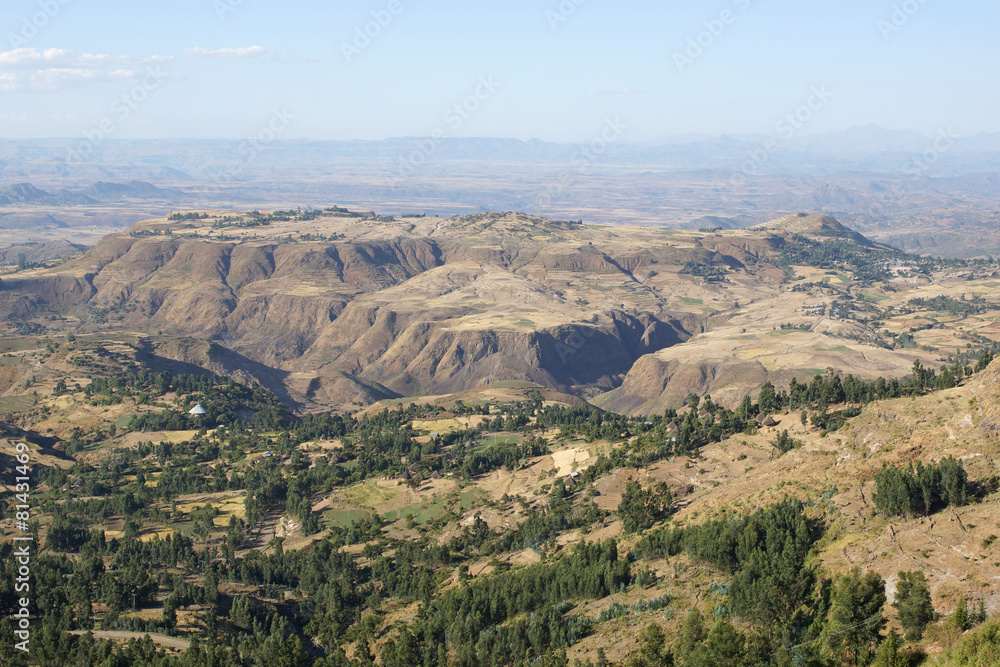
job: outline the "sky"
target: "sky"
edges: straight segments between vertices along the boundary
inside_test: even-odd
[[[1000,40],[996,40],[1000,3],[984,0],[684,0],[506,0],[502,2],[421,0],[6,0],[0,22],[0,138],[80,137],[241,139],[270,129],[281,139],[348,140],[407,136],[506,137],[563,142],[587,142],[613,127],[630,141],[654,141],[678,135],[820,133],[871,124],[932,134],[945,127],[960,135],[1000,131]]]

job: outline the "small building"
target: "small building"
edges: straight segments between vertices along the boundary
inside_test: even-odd
[[[202,416],[207,414],[207,410],[199,403],[189,411],[190,415],[198,416]]]
[[[773,419],[772,415],[768,415],[762,420],[761,425],[765,427],[772,427],[777,426],[779,422]]]

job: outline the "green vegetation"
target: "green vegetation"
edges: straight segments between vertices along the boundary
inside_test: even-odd
[[[671,513],[673,502],[670,492],[665,483],[661,482],[656,489],[643,489],[638,482],[632,481],[627,485],[617,510],[619,516],[623,521],[625,533],[632,533],[641,532],[662,522]]]
[[[929,587],[923,572],[917,571],[908,572],[899,571],[895,601],[895,606],[898,612],[898,618],[908,640],[918,640],[923,636],[924,630],[929,623],[934,620],[934,611]]]
[[[31,564],[37,608],[32,660],[43,665],[94,664],[182,667],[281,665],[569,666],[565,653],[606,623],[626,623],[654,611],[667,620],[688,611],[680,637],[645,617],[639,644],[618,664],[694,666],[898,664],[906,656],[897,637],[885,635],[884,584],[877,576],[856,571],[837,578],[823,569],[815,553],[827,527],[821,508],[789,499],[745,515],[723,512],[706,521],[670,525],[676,507],[668,485],[628,482],[613,514],[594,501],[607,474],[679,456],[697,458],[702,447],[740,433],[754,433],[769,414],[802,409],[804,421],[834,431],[871,400],[921,395],[958,382],[990,362],[985,350],[974,365],[955,363],[936,372],[918,365],[909,379],[867,382],[829,372],[782,389],[768,383],[733,410],[692,393],[685,407],[646,417],[629,417],[582,406],[553,405],[528,383],[516,383],[524,398],[513,402],[457,401],[451,408],[405,400],[368,413],[295,415],[265,389],[212,376],[153,373],[141,368],[108,376],[95,375],[86,386],[56,381],[53,395],[90,408],[120,410],[106,422],[76,430],[60,446],[72,463],[35,469],[41,550]],[[961,462],[948,458],[937,463],[885,469],[877,475],[874,503],[884,516],[911,516],[965,503],[973,491]],[[900,572],[895,607],[908,638],[973,628],[986,617],[965,601],[939,630],[922,573]],[[544,469],[536,496],[487,494],[475,483],[527,469],[563,447],[595,444],[588,467],[568,478]],[[689,563],[710,593],[709,607],[687,611],[673,594],[634,595],[660,583],[662,569]],[[0,649],[15,667],[27,664],[10,646],[16,559],[0,546]],[[196,638],[191,650],[175,656],[145,640],[120,645],[69,631],[114,630]],[[622,519],[623,538],[595,540],[586,537],[615,517]],[[990,653],[988,625],[981,641],[955,643],[973,657]],[[295,521],[295,537],[273,538],[277,518]],[[415,502],[400,495],[431,486],[447,490]],[[772,444],[787,453],[799,444],[783,429]],[[432,435],[426,424],[446,420],[457,425]],[[16,503],[6,491],[0,504],[7,517]],[[187,413],[198,402],[208,410],[202,417]],[[611,599],[598,613],[584,605]],[[319,498],[337,501],[317,509]]]
[[[968,483],[967,474],[961,461],[949,457],[936,464],[924,465],[921,461],[905,470],[894,466],[886,466],[876,476],[876,490],[874,501],[879,512],[888,517],[900,516],[929,515],[942,507],[966,505],[968,494]]]

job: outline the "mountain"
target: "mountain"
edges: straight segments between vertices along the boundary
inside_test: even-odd
[[[0,265],[14,265],[20,263],[22,259],[27,262],[32,263],[55,259],[63,258],[78,254],[86,249],[82,246],[63,240],[48,242],[17,245],[0,248]]]
[[[39,189],[29,183],[19,183],[0,189],[0,205],[27,204],[61,204],[62,202],[58,196],[48,192]]]
[[[480,137],[400,137],[376,141],[274,141],[251,161],[242,161],[239,141],[188,140],[108,141],[79,160],[66,160],[66,140],[0,141],[0,183],[28,183],[52,196],[15,194],[0,206],[36,206],[41,212],[68,223],[67,239],[88,243],[124,224],[182,209],[272,209],[289,205],[320,208],[331,206],[370,207],[375,201],[383,213],[431,212],[445,217],[497,210],[520,210],[543,216],[611,224],[655,225],[697,229],[688,223],[704,215],[737,220],[744,226],[803,210],[831,215],[871,238],[919,252],[959,258],[996,254],[995,246],[982,243],[994,226],[1000,158],[996,133],[964,138],[946,127],[932,135],[867,126],[839,132],[788,138],[772,135],[676,136],[654,141],[633,141],[626,131],[593,152],[588,144]],[[38,240],[29,230],[14,240]],[[132,180],[148,183],[151,187],[129,187]],[[75,217],[65,209],[78,205]]]
[[[908,153],[915,154],[927,149],[933,144],[933,139],[915,131],[905,130],[891,130],[872,124],[838,131],[794,137],[789,142],[795,149],[834,154]]]
[[[592,400],[603,407],[630,412],[675,404],[693,390],[711,392],[721,404],[732,405],[766,381],[809,380],[816,368],[841,367],[868,377],[905,375],[916,357],[937,364],[937,349],[963,345],[962,331],[936,332],[934,345],[921,350],[901,347],[874,325],[880,316],[873,299],[903,304],[920,282],[886,268],[893,262],[911,265],[917,260],[872,242],[828,216],[797,214],[748,229],[705,232],[586,225],[514,213],[489,213],[470,216],[388,218],[339,210],[320,212],[218,213],[179,220],[153,219],[110,237],[59,267],[4,275],[0,317],[16,330],[30,320],[41,326],[53,316],[79,318],[85,330],[126,330],[210,342],[256,365],[244,369],[300,406],[315,409],[364,404],[387,397],[452,393],[500,381],[528,381]],[[991,268],[967,270],[962,293],[986,290]],[[183,345],[164,355],[185,363],[206,364],[205,354]],[[823,243],[847,242],[828,255]],[[935,270],[957,273],[964,269],[943,266]]]
[[[748,655],[760,664],[852,665],[843,636],[887,664],[992,665],[1000,649],[994,616],[1000,608],[998,436],[1000,432],[1000,264],[928,260],[875,244],[832,217],[796,213],[750,229],[673,230],[656,227],[600,226],[506,211],[457,216],[388,216],[338,207],[320,211],[287,206],[271,211],[195,211],[145,220],[56,265],[0,267],[0,467],[22,471],[45,501],[31,505],[31,528],[6,517],[0,545],[37,526],[31,565],[56,605],[41,605],[33,648],[68,665],[110,655],[114,664],[165,664],[152,643],[190,652],[180,660],[201,664],[331,664],[737,665]],[[887,631],[900,625],[909,631],[903,656],[882,660],[897,647]],[[904,613],[915,601],[923,619],[911,625]]]
[[[85,189],[79,190],[62,189],[54,193],[39,189],[30,183],[20,183],[0,189],[0,206],[23,205],[46,206],[67,206],[118,201],[126,199],[158,199],[162,200],[175,199],[184,196],[184,192],[177,188],[161,188],[144,181],[133,180],[125,182],[98,181]]]
[[[857,232],[846,227],[832,217],[825,215],[811,215],[801,212],[799,213],[756,225],[750,228],[754,230],[769,231],[780,231],[820,239],[835,238],[849,240],[862,246],[875,247],[873,242]]]
[[[147,182],[135,180],[119,183],[99,181],[83,191],[83,195],[97,201],[117,201],[125,199],[173,199],[181,197],[186,193],[177,188],[161,188]]]

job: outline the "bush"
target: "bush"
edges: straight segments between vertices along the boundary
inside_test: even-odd
[[[971,632],[953,645],[944,655],[943,664],[958,667],[976,667],[980,665],[1000,665],[1000,619],[993,619],[982,627]]]

